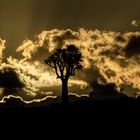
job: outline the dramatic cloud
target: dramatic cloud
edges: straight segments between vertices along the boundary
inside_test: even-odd
[[[14,88],[20,88],[24,87],[24,85],[19,78],[18,72],[17,74],[16,72],[11,66],[5,65],[6,66],[1,67],[3,66],[0,67],[0,87],[9,88],[9,89]]]
[[[19,60],[11,58],[8,58],[7,61],[9,65],[15,68],[18,72],[19,73],[22,80],[25,84],[25,86],[22,91],[20,89],[20,95],[24,100],[28,100],[40,98],[44,98],[45,96],[56,95],[58,95],[57,96],[61,94],[61,81],[57,79],[55,73],[51,71],[49,67],[45,66],[45,65],[38,61],[31,61]],[[87,83],[83,81],[75,79],[76,80],[71,80],[69,83],[69,87],[70,87],[72,92],[81,93],[81,91],[86,92],[85,89],[85,88],[87,85]]]
[[[130,96],[136,97],[140,95],[140,36],[140,32],[131,32],[121,33],[105,31],[80,29],[76,32],[69,29],[63,30],[54,29],[50,31],[44,31],[33,40],[26,40],[17,48],[17,52],[22,54],[23,59],[15,59],[11,57],[6,58],[2,62],[3,55],[3,51],[5,48],[5,40],[0,40],[0,54],[1,60],[0,73],[8,69],[8,74],[7,74],[8,78],[14,79],[16,78],[16,81],[23,83],[23,87],[16,86],[13,95],[19,96],[23,99],[27,101],[34,99],[41,99],[47,96],[57,96],[61,94],[61,81],[57,79],[54,71],[48,66],[44,64],[44,59],[46,59],[59,48],[64,48],[69,44],[73,44],[77,46],[80,50],[83,56],[83,62],[84,70],[76,72],[76,76],[69,79],[69,89],[70,93],[76,93],[80,95],[89,93],[91,89],[96,90],[93,83],[97,83],[105,85],[108,84],[114,84],[117,90],[126,94]],[[1,86],[0,90],[1,100],[4,95],[4,86]],[[8,76],[9,72],[9,69],[11,74],[15,77]]]
[[[20,61],[21,65],[26,73],[34,79],[32,83],[39,86],[38,88],[43,87],[52,87],[58,85],[58,87],[61,83],[55,79],[55,75],[53,71],[48,67],[43,65],[43,60],[53,53],[57,48],[66,47],[67,44],[75,44],[81,50],[83,57],[83,62],[84,70],[80,72],[77,72],[77,76],[70,80],[76,82],[69,85],[73,86],[80,83],[80,85],[88,94],[89,90],[88,85],[93,85],[90,83],[96,82],[104,84],[115,83],[117,90],[125,93],[130,96],[136,96],[140,94],[140,81],[139,79],[140,75],[139,71],[140,71],[139,55],[140,33],[138,32],[129,32],[123,33],[111,32],[95,30],[96,31],[81,29],[77,32],[69,29],[67,30],[61,30],[56,29],[49,31],[43,31],[39,36],[35,38],[35,41],[28,40],[24,41],[22,45],[16,50],[23,55],[24,59]],[[32,87],[37,87],[36,85]],[[37,83],[34,81],[38,81]]]
[[[44,86],[44,82],[42,79],[42,70],[41,63],[40,65],[40,69],[35,67],[37,66],[35,65],[39,66],[39,64],[34,63],[32,64],[31,62],[27,62],[20,60],[20,61],[16,59],[14,59],[10,57],[10,58],[7,59],[7,63],[15,69],[19,74],[22,81],[24,82],[25,86],[21,92],[20,90],[20,95],[24,100],[28,100],[36,98],[42,98],[48,95],[51,95],[52,94],[51,90],[49,93],[49,90],[43,89],[42,86]],[[52,85],[47,83],[46,84],[46,89],[48,84],[49,87],[50,86]],[[40,86],[40,82],[43,83]],[[52,75],[49,75],[49,79],[51,76]],[[48,81],[46,80],[45,80],[46,82]],[[47,76],[48,72],[46,75]],[[43,71],[45,71],[44,69]],[[44,72],[43,74],[45,74]],[[42,80],[42,82],[40,81]],[[55,85],[55,82],[54,83]]]
[[[59,30],[55,29],[51,31],[44,31],[39,35],[36,37],[35,41],[27,40],[23,41],[23,43],[22,45],[18,47],[17,52],[21,52],[23,56],[24,56],[26,60],[43,60],[51,54],[56,48],[60,48],[64,45],[67,40],[69,41],[71,40],[78,39],[78,35],[74,32],[69,29],[67,30]]]

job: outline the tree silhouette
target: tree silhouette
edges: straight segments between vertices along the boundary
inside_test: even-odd
[[[68,81],[70,76],[74,76],[75,74],[75,70],[81,70],[82,68],[82,63],[81,65],[82,59],[82,55],[79,49],[74,45],[68,45],[67,48],[59,49],[57,49],[55,53],[51,55],[48,59],[45,60],[45,64],[47,64],[48,65],[54,69],[57,76],[57,78],[61,79],[62,83],[62,103],[67,104],[68,102]]]
[[[22,83],[14,69],[10,67],[5,67],[1,70],[0,71],[0,87],[4,88],[4,94],[6,95],[10,95],[14,93],[15,91],[16,93],[17,88],[23,88],[24,86],[24,84]]]

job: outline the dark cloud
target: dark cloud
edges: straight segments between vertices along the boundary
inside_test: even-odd
[[[115,41],[120,42],[126,42],[126,40],[123,35],[120,34],[115,37]]]
[[[91,85],[93,89],[94,90],[90,93],[90,97],[94,99],[100,100],[113,99],[117,99],[124,96],[124,97],[126,96],[116,90],[116,84],[112,83],[107,84],[103,85],[105,84],[100,84],[96,82],[93,82]]]
[[[9,67],[4,67],[0,72],[0,87],[9,88],[23,88],[24,86],[24,85],[19,78],[19,76],[13,68]]]
[[[131,36],[129,40],[127,46],[126,44],[125,52],[127,57],[132,57],[138,55],[140,55],[140,35],[134,35],[132,36]]]
[[[91,85],[92,85],[92,83],[100,81],[99,80],[103,83],[106,81],[99,71],[99,69],[95,66],[88,69],[84,69],[83,71],[80,72],[77,72],[77,75],[78,79],[84,80],[85,81]]]
[[[21,80],[19,75],[15,70],[15,69],[10,66],[6,65],[2,67],[1,66],[0,73],[0,88],[1,88],[5,89],[3,91],[3,96],[10,95],[10,94],[12,95],[16,95],[17,91],[20,89],[24,88],[25,85],[24,84]]]

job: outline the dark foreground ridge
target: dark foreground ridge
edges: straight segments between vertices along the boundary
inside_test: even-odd
[[[59,130],[62,125],[63,129],[72,127],[73,129],[75,128],[79,128],[83,130],[90,128],[94,129],[98,127],[102,129],[106,130],[106,126],[107,128],[111,123],[111,127],[118,126],[126,126],[130,124],[130,122],[133,124],[137,124],[138,119],[139,121],[140,113],[140,98],[135,99],[124,96],[120,98],[104,100],[98,100],[86,97],[83,97],[79,98],[75,96],[69,96],[70,102],[67,106],[64,106],[60,101],[60,97],[54,98],[49,98],[39,103],[34,102],[29,104],[26,104],[19,99],[17,98],[12,98],[7,100],[6,103],[1,103],[0,106],[0,116],[4,123],[6,122],[8,126],[15,126],[16,123],[19,128],[22,126],[28,127],[32,127],[37,128],[36,126],[43,126],[47,127],[43,130],[50,129],[51,126],[53,131],[53,128],[54,130],[56,125]],[[101,125],[102,127],[99,126]]]
[[[78,115],[89,115],[94,114],[94,116],[101,114],[105,116],[106,115],[109,113],[116,115],[121,113],[123,116],[123,114],[136,113],[140,113],[140,98],[138,98],[136,99],[125,96],[119,97],[121,98],[103,100],[99,100],[88,97],[81,97],[79,98],[74,95],[71,95],[69,96],[70,102],[69,104],[64,106],[60,101],[60,97],[54,98],[47,98],[47,99],[40,102],[35,102],[29,103],[27,104],[20,99],[21,98],[16,98],[12,97],[7,99],[6,97],[5,102],[6,103],[1,103],[0,106],[0,111],[2,114],[7,113],[14,113],[27,114],[29,115],[34,114],[38,114],[38,113],[49,116],[49,115],[56,114],[60,115],[61,114],[66,114],[73,115],[71,114]]]

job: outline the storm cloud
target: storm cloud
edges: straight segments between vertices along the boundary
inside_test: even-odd
[[[69,79],[69,93],[85,94],[89,94],[91,89],[94,91],[93,83],[97,83],[105,85],[110,84],[114,84],[117,91],[122,92],[129,96],[135,97],[139,96],[140,92],[140,80],[139,82],[140,74],[140,63],[139,59],[140,55],[139,48],[140,32],[128,32],[124,33],[96,30],[89,30],[82,28],[78,31],[74,31],[70,29],[64,30],[60,30],[56,29],[48,31],[44,31],[40,34],[33,39],[35,40],[30,40],[26,39],[17,49],[17,53],[21,55],[21,59],[16,59],[12,57],[4,58],[4,51],[6,48],[5,44],[6,40],[1,40],[0,48],[1,60],[1,65],[0,67],[1,71],[10,67],[14,73],[18,75],[19,79],[24,85],[24,87],[18,89],[15,95],[21,97],[25,100],[39,99],[43,98],[47,96],[57,96],[61,95],[61,81],[57,79],[54,71],[48,66],[44,64],[44,60],[48,58],[56,49],[65,47],[69,44],[73,44],[77,46],[80,50],[83,56],[83,62],[82,62],[84,69],[81,71],[76,72],[76,76]],[[0,92],[3,97],[3,89],[1,89]]]
[[[75,77],[69,81],[75,81],[75,85],[80,80],[79,84],[87,90],[85,90],[88,94],[90,87],[91,83],[98,82],[104,84],[115,83],[117,90],[125,93],[130,96],[135,96],[139,95],[140,88],[139,73],[140,69],[139,64],[139,42],[140,32],[125,32],[127,33],[114,32],[95,30],[87,30],[82,28],[78,31],[74,31],[69,29],[65,30],[60,30],[56,29],[48,31],[44,31],[35,38],[35,41],[25,40],[21,46],[16,50],[23,55],[22,65],[27,64],[31,65],[37,70],[41,70],[43,75],[41,79],[46,82],[45,76],[48,72],[50,79],[47,83],[56,82],[52,86],[61,84],[60,81],[56,81],[53,70],[43,64],[43,60],[53,53],[56,49],[65,47],[69,44],[74,44],[79,48],[82,53],[83,57],[83,62],[84,70],[80,72],[77,72],[76,77]],[[52,77],[50,77],[51,73]],[[127,91],[131,91],[131,93]],[[28,65],[27,68],[28,70]],[[34,74],[37,75],[39,74]]]

